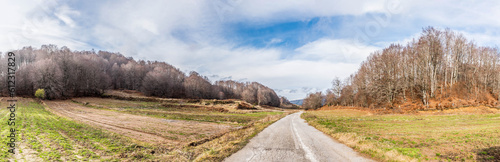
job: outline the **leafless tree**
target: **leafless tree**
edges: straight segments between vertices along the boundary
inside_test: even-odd
[[[16,55],[17,72],[16,77],[17,82],[16,86],[18,95],[33,96],[36,89],[40,88],[45,89],[46,93],[48,99],[53,99],[66,98],[78,96],[100,96],[106,89],[120,89],[139,90],[147,95],[163,97],[213,99],[213,98],[224,99],[228,98],[235,99],[243,99],[255,104],[278,106],[280,105],[280,99],[273,90],[257,82],[248,83],[244,83],[233,81],[217,81],[213,86],[207,78],[195,72],[191,72],[187,77],[183,72],[171,65],[164,62],[136,60],[126,57],[119,53],[115,53],[104,51],[95,52],[94,50],[88,51],[72,51],[66,47],[59,48],[55,45],[44,45],[39,49],[28,47],[13,51]],[[6,64],[4,63],[0,67],[4,67],[0,70],[0,81],[1,95],[7,95],[6,86]],[[0,61],[6,62],[6,57],[0,57]]]
[[[340,79],[336,78],[333,83],[332,90],[327,92],[327,103],[331,103],[332,98],[340,92],[338,103],[348,106],[367,106],[374,105],[378,107],[386,107],[405,102],[409,99],[421,101],[422,105],[428,105],[430,100],[440,100],[447,97],[478,100],[486,100],[490,94],[498,100],[500,93],[500,68],[498,64],[500,60],[500,53],[497,48],[481,47],[472,42],[468,42],[463,36],[448,29],[443,31],[432,27],[423,28],[422,36],[411,41],[406,45],[393,44],[382,50],[373,52],[361,66],[359,70],[345,81],[339,92]]]
[[[303,105],[302,103],[303,108],[308,109],[317,109],[323,106],[323,96],[321,92],[315,92],[317,93],[312,93],[308,94],[308,95],[303,101]]]

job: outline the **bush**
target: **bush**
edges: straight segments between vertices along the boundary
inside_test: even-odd
[[[41,99],[45,99],[45,90],[43,89],[38,89],[37,91],[36,89],[35,96],[36,97]]]

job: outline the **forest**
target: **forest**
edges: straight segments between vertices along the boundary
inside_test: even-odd
[[[44,89],[46,99],[62,99],[74,97],[93,96],[100,96],[108,89],[121,90],[137,90],[149,96],[153,96],[169,98],[214,99],[242,99],[253,104],[276,106],[280,106],[280,97],[270,88],[256,82],[239,82],[231,80],[222,80],[211,83],[207,78],[193,71],[187,75],[177,68],[164,62],[154,61],[136,61],[130,57],[126,57],[119,53],[100,51],[73,51],[66,47],[59,48],[55,45],[42,45],[40,49],[28,47],[13,51],[16,55],[16,96],[33,97],[37,89]],[[0,83],[1,96],[7,96],[8,91],[6,81],[7,57],[5,52],[0,59]]]
[[[442,30],[432,27],[425,27],[418,38],[413,39],[405,45],[397,44],[392,44],[388,47],[370,54],[366,61],[362,62],[358,71],[343,80],[336,77],[332,82],[332,88],[323,93],[319,92],[309,94],[304,101],[304,108],[318,108],[324,104],[329,105],[350,106],[374,108],[392,108],[406,106],[420,109],[433,108],[446,108],[477,104],[492,106],[498,106],[498,100],[500,96],[500,51],[496,48],[480,46],[473,41],[467,40],[463,34],[447,29]]]

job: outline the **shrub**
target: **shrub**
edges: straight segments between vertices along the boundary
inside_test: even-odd
[[[35,96],[36,97],[41,99],[45,99],[45,90],[43,89],[38,89],[37,91],[36,89]]]

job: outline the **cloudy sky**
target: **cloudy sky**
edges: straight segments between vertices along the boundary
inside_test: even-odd
[[[305,98],[306,93],[329,88],[334,77],[344,78],[355,72],[361,63],[372,52],[383,48],[394,42],[404,43],[419,35],[423,27],[432,26],[443,29],[448,28],[462,33],[468,38],[481,45],[496,47],[500,42],[500,1],[463,1],[441,0],[417,1],[382,0],[178,0],[80,0],[59,1],[55,0],[20,0],[14,1],[0,0],[0,51],[6,51],[27,46],[39,47],[43,44],[55,44],[60,47],[66,46],[74,50],[103,50],[121,53],[136,59],[165,61],[187,72],[195,70],[213,80],[230,79],[241,81],[258,81],[276,90],[278,94],[293,99]]]

